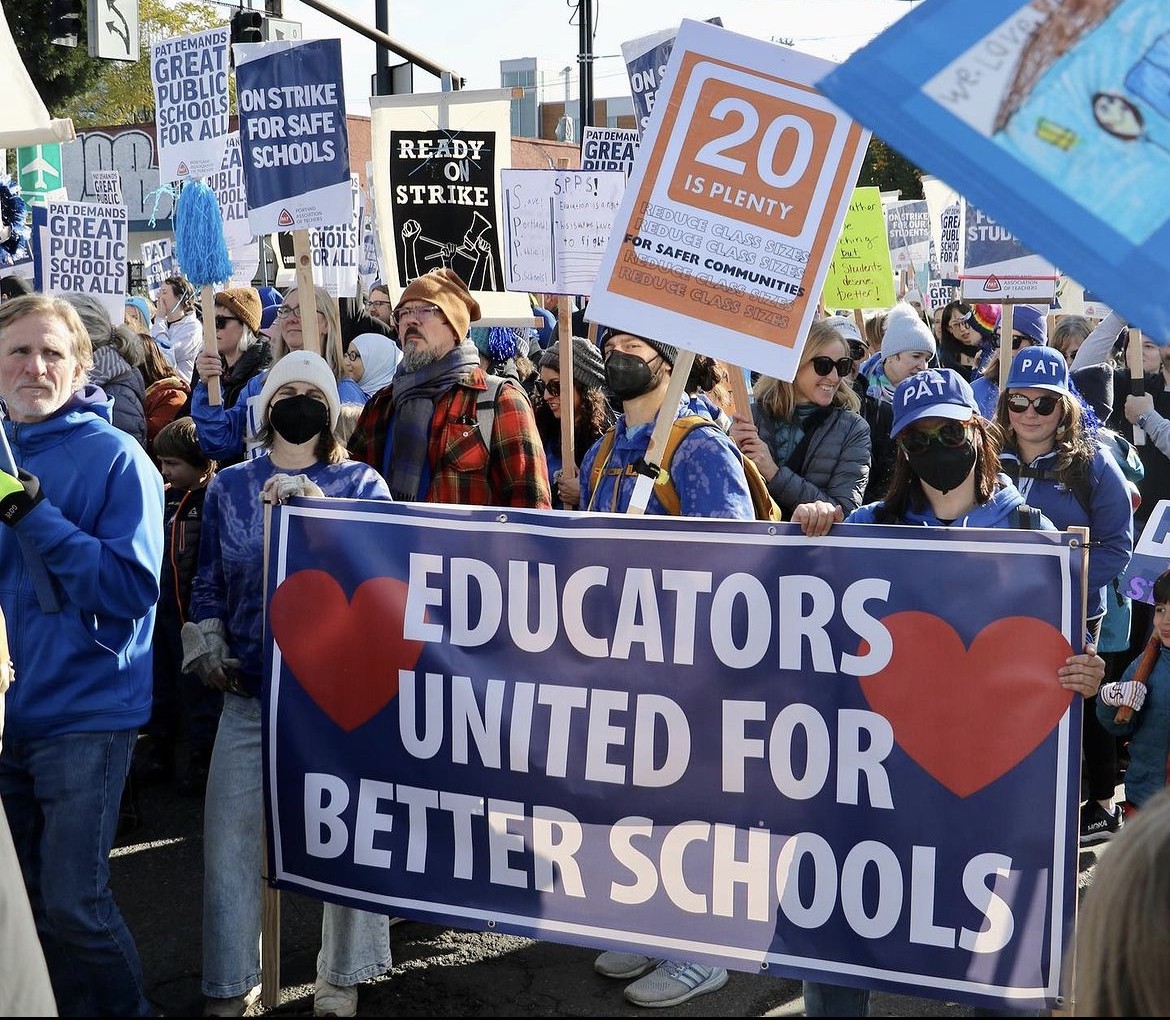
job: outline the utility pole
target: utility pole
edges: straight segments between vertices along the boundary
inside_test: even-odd
[[[583,130],[587,126],[593,126],[593,55],[592,51],[593,37],[593,0],[578,0],[579,36],[579,67],[580,125]]]

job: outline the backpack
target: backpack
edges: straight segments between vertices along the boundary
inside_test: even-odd
[[[680,516],[681,502],[669,473],[670,464],[677,448],[694,429],[707,427],[718,429],[716,423],[702,415],[687,415],[675,419],[667,439],[661,460],[662,469],[654,485],[654,492],[668,515]],[[746,477],[756,520],[778,522],[782,521],[782,512],[767,489],[767,484],[755,463],[736,449]],[[612,426],[602,438],[590,472],[591,497],[596,494],[599,481],[606,471],[615,440],[616,429]],[[638,474],[633,465],[627,465],[624,472],[628,475]]]
[[[518,386],[512,379],[486,374],[487,389],[476,402],[476,421],[481,439],[489,451],[491,450],[491,437],[496,411],[496,404],[499,392],[504,385],[514,386],[523,393],[523,388]]]
[[[1033,468],[1011,459],[1006,459],[1000,463],[1002,469],[1016,484],[1021,477],[1044,481],[1061,482],[1057,471],[1048,468],[1040,469]],[[1084,512],[1089,515],[1091,496],[1091,481],[1087,474],[1073,477],[1072,484],[1067,486]]]

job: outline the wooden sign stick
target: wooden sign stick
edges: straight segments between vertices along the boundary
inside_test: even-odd
[[[296,289],[300,298],[299,307],[300,319],[303,341],[303,350],[322,355],[323,351],[317,315],[316,298],[316,290],[313,279],[312,253],[307,229],[300,229],[292,231],[296,266]]]
[[[571,299],[566,296],[559,296],[558,302],[559,383],[560,391],[561,473],[565,479],[577,478],[575,447],[573,349],[571,311]],[[565,509],[577,509],[568,503],[564,503]]]
[[[1142,352],[1142,331],[1135,327],[1129,327],[1126,349],[1126,360],[1130,376],[1130,384],[1129,391],[1131,395],[1141,396],[1145,394],[1144,371]],[[1139,426],[1133,425],[1133,442],[1135,446],[1142,446],[1145,442],[1145,433]]]
[[[200,289],[200,297],[203,333],[202,353],[219,356],[214,319],[215,317],[214,294],[211,285],[203,285]],[[221,380],[218,375],[207,380],[209,406],[220,406],[222,402]]]
[[[679,404],[694,361],[694,353],[680,347],[663,402],[658,413],[644,459],[648,465],[658,465],[657,458],[665,448],[667,437],[677,416]],[[626,513],[638,515],[644,514],[657,477],[639,473]]]

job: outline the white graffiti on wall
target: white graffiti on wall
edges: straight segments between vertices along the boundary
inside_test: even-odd
[[[92,171],[114,169],[120,172],[129,220],[133,223],[149,220],[154,214],[161,229],[165,229],[163,221],[171,216],[172,200],[169,195],[162,195],[155,207],[155,193],[160,185],[154,142],[152,135],[138,128],[110,133],[99,129],[80,133],[75,140],[62,146],[62,164],[64,183],[72,200],[87,201],[97,200],[89,191]]]

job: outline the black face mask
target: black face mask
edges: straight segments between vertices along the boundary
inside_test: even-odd
[[[318,399],[308,395],[298,395],[284,398],[272,404],[269,413],[269,420],[273,429],[290,444],[299,445],[315,438],[329,426],[329,407]]]
[[[976,462],[976,448],[969,440],[959,447],[947,447],[933,439],[922,453],[906,454],[910,467],[921,481],[944,494],[956,488],[967,478]]]
[[[623,401],[634,399],[643,395],[653,388],[656,379],[648,363],[636,356],[619,351],[612,351],[605,360],[605,374],[607,385],[616,397]]]

